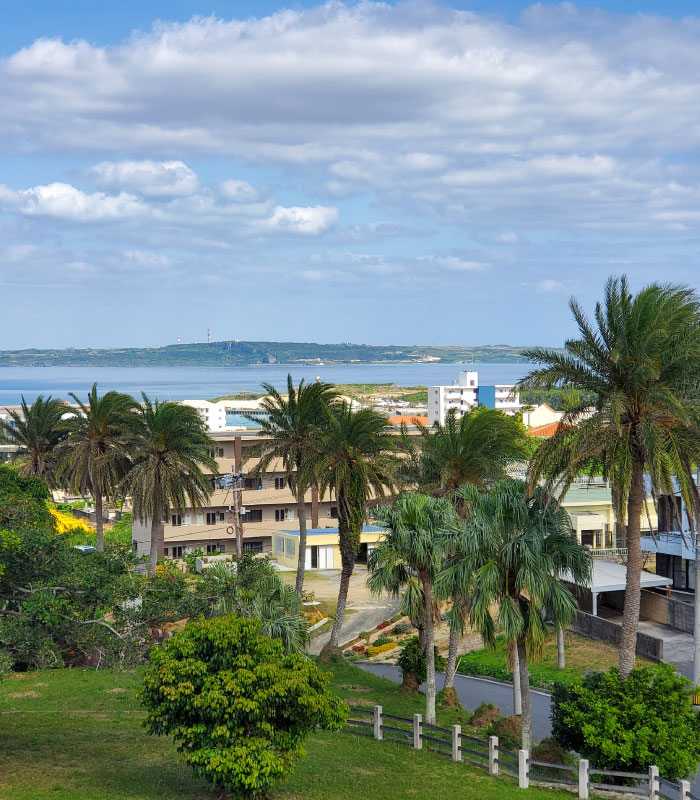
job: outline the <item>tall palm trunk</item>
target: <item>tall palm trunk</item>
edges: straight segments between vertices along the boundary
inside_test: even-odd
[[[334,648],[339,648],[339,641],[346,604],[350,580],[354,569],[355,559],[342,553],[342,565],[337,607],[334,621],[329,642],[325,647]]]
[[[154,480],[153,491],[153,515],[151,521],[150,548],[150,554],[148,572],[149,576],[153,576],[156,571],[157,563],[159,556],[163,554],[164,527],[162,519],[161,506],[160,502],[156,498],[160,497],[160,482],[157,475]]]
[[[638,456],[633,465],[628,503],[627,526],[628,553],[624,604],[619,656],[619,671],[622,678],[626,679],[635,666],[636,644],[640,613],[642,557],[640,533],[644,496],[644,485],[643,460]]]
[[[698,545],[696,542],[696,556],[694,564],[695,583],[694,606],[694,651],[693,674],[693,682],[694,686],[700,686],[700,554],[698,551]]]
[[[520,688],[522,707],[522,716],[521,714],[522,727],[521,748],[530,751],[532,746],[532,724],[531,701],[528,664],[525,637],[522,635],[517,638],[517,651],[520,675]]]
[[[558,669],[562,670],[566,668],[565,655],[565,649],[564,630],[563,626],[559,625],[557,627],[557,645],[558,665]]]
[[[433,606],[432,585],[427,572],[420,575],[423,586],[426,610],[425,626],[426,642],[426,708],[425,721],[429,724],[436,725],[436,716],[435,703],[436,699],[435,680],[434,637],[434,620],[432,610]]]
[[[100,486],[96,485],[93,492],[94,496],[96,528],[96,547],[98,551],[104,551],[103,512],[103,500]]]
[[[299,522],[299,545],[298,562],[295,586],[297,592],[301,594],[303,588],[305,577],[307,530],[306,507],[304,493],[303,489],[299,489],[300,493],[297,502],[297,514]]]
[[[459,647],[460,637],[458,630],[450,630],[449,645],[445,676],[444,689],[446,690],[454,688],[454,680],[456,672],[458,651]]]
[[[522,705],[520,665],[516,641],[513,645],[512,650],[512,664],[513,698],[514,716],[522,716]]]

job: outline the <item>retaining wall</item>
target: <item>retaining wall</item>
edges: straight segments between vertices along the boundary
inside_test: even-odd
[[[571,631],[588,637],[613,644],[619,645],[621,636],[621,626],[609,620],[578,610],[570,626]],[[644,633],[639,632],[637,636],[636,653],[656,661],[663,661],[663,640],[657,638]]]

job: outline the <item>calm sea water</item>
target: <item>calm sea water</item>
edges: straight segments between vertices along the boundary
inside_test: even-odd
[[[282,390],[286,385],[287,374],[291,373],[296,384],[302,378],[313,382],[318,375],[322,380],[333,383],[395,383],[400,386],[449,384],[457,380],[460,371],[468,368],[478,370],[481,383],[513,383],[528,373],[529,365],[525,363],[481,364],[363,364],[316,366],[288,366],[280,365],[237,367],[132,367],[0,367],[0,406],[19,404],[22,396],[31,403],[40,393],[67,400],[69,391],[83,397],[95,381],[101,393],[113,389],[140,397],[141,392],[160,400],[205,399],[245,391],[258,392],[265,381]]]

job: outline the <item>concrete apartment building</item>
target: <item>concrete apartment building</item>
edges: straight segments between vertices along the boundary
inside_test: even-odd
[[[514,385],[500,384],[480,385],[478,371],[465,370],[460,372],[458,381],[449,386],[428,386],[428,416],[430,426],[437,422],[443,424],[452,409],[458,418],[479,405],[500,410],[508,414],[514,414],[522,408],[518,391]]]
[[[251,474],[259,459],[252,459],[243,464],[242,459],[247,449],[265,438],[258,430],[211,431],[215,447],[214,455],[221,475],[217,480],[212,475],[212,483],[215,487],[207,506],[200,511],[187,510],[183,513],[171,512],[166,522],[164,536],[165,556],[180,558],[186,551],[201,548],[205,553],[217,550],[228,553],[235,552],[235,494],[232,487],[231,472],[242,470],[247,473],[243,483],[242,497],[243,549],[258,552],[272,552],[272,534],[294,527],[297,517],[297,504],[288,486],[281,462],[273,462],[265,476],[259,479]],[[328,528],[336,526],[337,505],[328,495],[321,501],[316,490],[309,490],[305,496],[308,524],[309,528]],[[147,555],[150,545],[150,523],[143,524],[133,520],[133,540],[135,548],[140,555]]]

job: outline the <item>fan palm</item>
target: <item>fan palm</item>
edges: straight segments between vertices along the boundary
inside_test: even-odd
[[[154,575],[158,558],[163,556],[164,540],[164,520],[170,508],[181,514],[188,508],[198,510],[212,493],[212,486],[203,468],[213,475],[217,475],[217,465],[211,454],[214,444],[207,432],[205,424],[195,409],[172,402],[153,402],[143,393],[143,402],[136,413],[131,415],[128,436],[128,444],[133,464],[123,480],[123,487],[132,497],[134,516],[142,522],[150,518],[151,528],[149,574]]]
[[[340,402],[326,408],[326,417],[323,428],[320,432],[318,457],[315,470],[321,497],[329,490],[337,498],[338,514],[339,546],[341,554],[341,573],[337,608],[329,642],[324,648],[327,653],[337,650],[349,585],[359,550],[361,533],[366,517],[368,500],[373,496],[382,498],[395,481],[397,438],[391,425],[384,416],[370,409],[353,411],[349,403]]]
[[[301,597],[294,588],[284,583],[272,567],[261,572],[257,571],[252,585],[248,585],[239,578],[239,565],[228,562],[221,562],[207,570],[206,578],[217,598],[213,610],[215,615],[225,615],[234,613],[240,616],[258,618],[262,623],[262,633],[267,636],[281,640],[287,652],[302,652],[308,643],[308,628],[306,620],[300,615]]]
[[[50,396],[39,395],[30,406],[22,396],[20,412],[8,409],[11,421],[0,420],[0,430],[12,444],[18,444],[24,454],[19,467],[20,473],[24,476],[34,476],[43,478],[52,488],[56,486],[57,447],[66,437],[67,433],[62,425],[62,418],[69,410],[63,402]]]
[[[548,388],[556,386],[578,389],[595,397],[594,413],[587,418],[581,405],[568,410],[557,433],[539,447],[530,465],[529,484],[531,488],[545,477],[549,491],[566,490],[577,473],[598,467],[611,482],[618,518],[626,521],[628,561],[619,662],[620,673],[626,677],[634,667],[639,614],[642,561],[640,534],[645,496],[645,471],[649,477],[653,494],[674,493],[674,475],[694,520],[700,511],[698,492],[691,476],[691,466],[700,460],[700,301],[691,289],[679,286],[651,284],[633,296],[624,277],[607,281],[603,302],[596,305],[594,323],[586,316],[574,298],[569,304],[578,328],[578,337],[567,341],[563,352],[537,348],[523,351],[528,358],[540,365],[521,383],[525,386]]]
[[[433,582],[443,563],[445,542],[449,532],[456,533],[459,520],[451,503],[445,499],[440,499],[412,492],[404,492],[393,505],[376,507],[372,513],[373,520],[387,530],[385,536],[369,556],[368,563],[368,585],[373,593],[378,594],[385,590],[397,597],[410,581],[415,573],[420,580],[423,592],[423,609],[433,609]],[[435,724],[435,697],[434,620],[432,613],[425,613],[425,653],[427,666],[426,723]]]
[[[303,379],[295,390],[290,373],[287,379],[288,389],[286,399],[270,384],[262,384],[267,396],[262,400],[261,407],[267,414],[267,418],[249,417],[258,424],[268,439],[248,448],[243,458],[244,462],[253,457],[260,459],[252,472],[263,477],[274,460],[280,460],[285,470],[287,483],[297,503],[297,514],[299,522],[299,549],[296,579],[296,591],[301,593],[304,584],[306,556],[307,524],[305,495],[313,481],[313,469],[318,448],[318,433],[325,419],[325,405],[331,402],[338,396],[331,384],[323,383],[313,383],[305,386]]]
[[[432,428],[421,427],[420,443],[416,445],[413,437],[402,434],[402,443],[409,456],[400,469],[405,480],[419,487],[420,491],[438,497],[447,496],[455,501],[458,513],[463,512],[454,491],[468,482],[483,490],[506,476],[508,465],[528,459],[531,450],[530,443],[520,420],[494,409],[477,408],[458,419],[453,411],[447,417],[445,424],[435,423]],[[457,583],[449,587],[443,583],[443,589],[452,600],[450,639],[444,685],[446,691],[453,690],[459,643],[463,631],[468,604],[467,588]]]
[[[70,395],[80,410],[65,421],[68,436],[59,449],[60,462],[58,468],[58,474],[61,480],[80,494],[89,494],[93,497],[95,505],[97,550],[104,550],[103,523],[103,496],[113,498],[130,464],[126,432],[130,416],[136,407],[135,399],[112,390],[99,398],[94,383],[85,404],[74,393]]]
[[[466,485],[457,492],[468,508],[468,517],[450,543],[450,554],[443,570],[436,580],[438,587],[445,581],[449,586],[457,579],[470,585],[469,619],[490,646],[495,644],[496,629],[500,629],[508,642],[514,644],[518,654],[522,703],[522,747],[529,750],[532,743],[531,703],[529,685],[528,652],[536,654],[542,646],[546,632],[543,614],[546,609],[556,625],[568,625],[577,603],[561,577],[578,584],[590,580],[591,558],[589,551],[576,541],[568,514],[539,487],[529,499],[525,495],[525,483],[513,480],[501,480],[488,493],[481,493],[474,485]]]

